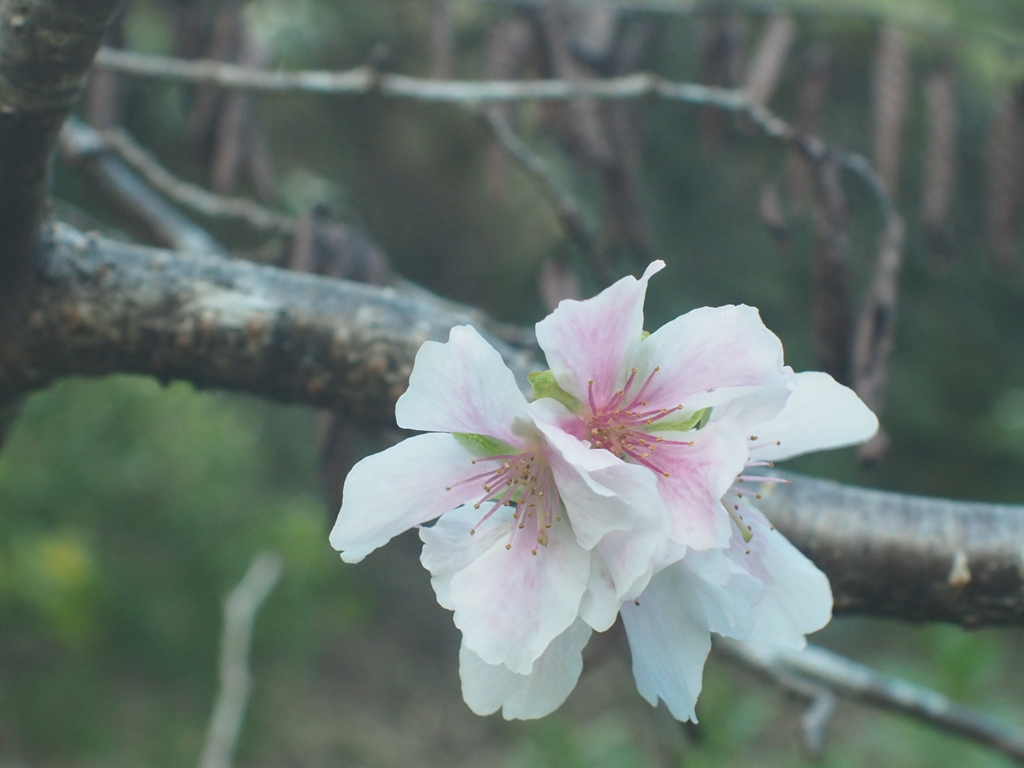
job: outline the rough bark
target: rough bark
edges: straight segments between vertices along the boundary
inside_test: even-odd
[[[24,305],[24,285],[31,273],[31,264],[39,245],[39,235],[49,173],[49,159],[61,124],[74,103],[107,26],[119,5],[118,0],[0,0],[0,327],[9,322]]]
[[[161,251],[91,238],[63,225],[50,230],[38,263],[32,308],[0,345],[0,404],[64,376],[130,372],[191,381],[199,386],[238,390],[273,399],[335,409],[378,422],[393,422],[394,402],[405,389],[417,348],[427,339],[445,340],[453,325],[479,322],[479,313],[461,312],[453,304],[396,288],[379,288],[295,273],[224,258]],[[521,379],[525,380],[527,357],[491,335],[490,342],[501,351]]]
[[[831,578],[836,613],[862,613],[913,621],[947,621],[967,626],[1024,624],[1024,506],[961,502],[863,489],[791,474],[792,484],[765,487],[758,505],[781,531]]]

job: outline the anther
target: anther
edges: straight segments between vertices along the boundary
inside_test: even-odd
[[[446,486],[445,489],[447,491],[451,491],[451,487],[450,486]]]
[[[475,529],[470,529],[469,533],[471,534],[469,535],[475,535],[476,531]]]
[[[637,606],[641,605],[640,604],[639,598],[634,600],[634,605]]]
[[[512,546],[511,543],[509,543],[505,545],[506,550],[511,550]]]

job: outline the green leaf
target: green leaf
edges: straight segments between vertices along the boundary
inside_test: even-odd
[[[647,430],[652,432],[659,431],[677,431],[684,432],[695,428],[699,429],[705,426],[711,414],[712,409],[709,407],[695,412],[687,417],[673,421],[658,421],[651,425]]]
[[[533,388],[535,399],[551,398],[561,403],[574,413],[582,409],[582,403],[559,386],[550,369],[542,372],[535,372],[528,374],[528,379]]]
[[[517,449],[496,438],[484,435],[469,433],[452,433],[456,440],[464,447],[478,457],[507,455],[518,453]]]

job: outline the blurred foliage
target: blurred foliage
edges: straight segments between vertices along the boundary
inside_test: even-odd
[[[798,745],[800,705],[716,660],[709,665],[699,728],[681,729],[638,701],[621,654],[591,670],[564,710],[538,724],[477,720],[465,710],[451,676],[456,652],[449,617],[433,603],[411,540],[402,544],[408,570],[375,556],[359,567],[341,566],[325,540],[330,518],[317,486],[316,414],[239,397],[197,392],[187,385],[114,377],[101,381],[66,381],[30,399],[0,459],[0,765],[184,765],[196,760],[213,697],[221,599],[260,550],[275,549],[288,561],[285,577],[257,620],[254,657],[257,685],[238,764],[594,766],[787,766],[811,764]],[[929,256],[913,214],[919,209],[924,121],[919,87],[911,104],[900,206],[911,224],[885,421],[894,446],[881,466],[865,471],[844,451],[799,459],[793,468],[862,484],[961,498],[1024,501],[1024,281],[1020,259],[1009,272],[990,265],[984,233],[986,133],[996,92],[1024,75],[1024,4],[1003,0],[821,0],[778,4],[799,11],[794,61],[814,42],[827,42],[835,64],[822,133],[829,140],[859,152],[871,150],[871,71],[879,18],[893,19],[911,31],[916,82],[938,61],[953,60],[959,72],[960,168],[949,259]],[[472,116],[455,107],[380,100],[268,95],[257,102],[280,175],[280,206],[297,212],[317,201],[362,224],[382,243],[402,273],[440,293],[483,307],[499,318],[526,323],[543,314],[535,282],[544,259],[567,258],[580,268],[586,292],[595,290],[582,255],[571,252],[534,181],[513,168],[504,201],[488,198],[484,177],[485,132]],[[694,108],[649,102],[644,108],[644,199],[655,236],[655,253],[670,266],[650,288],[649,329],[697,305],[745,302],[758,306],[797,369],[814,368],[810,329],[812,225],[806,205],[791,204],[792,239],[785,250],[776,247],[755,216],[760,182],[784,174],[786,153],[729,122],[718,150],[703,149]],[[837,650],[1021,722],[1024,676],[1015,660],[1021,633],[840,620],[821,636]],[[428,1],[252,0],[244,13],[282,68],[349,68],[386,47],[391,70],[422,74],[427,70]],[[841,704],[819,766],[1002,766],[1008,762],[923,726]],[[190,88],[140,80],[127,89],[128,127],[180,175],[204,183],[203,161],[185,140]],[[699,19],[664,15],[650,47],[650,68],[676,80],[698,78]],[[598,178],[575,165],[543,125],[543,109],[524,104],[517,125],[597,219],[603,198]],[[510,10],[490,4],[456,0],[457,76],[480,77],[483,30]],[[865,189],[847,179],[852,217],[852,272],[858,298],[871,272],[880,221]],[[145,51],[172,52],[170,1],[139,0],[126,16],[126,45]],[[72,171],[58,167],[58,194],[101,219],[120,224]],[[785,117],[795,111],[795,63],[772,104]],[[252,235],[209,226],[238,248],[252,246]],[[619,253],[615,268],[623,274],[643,268]]]

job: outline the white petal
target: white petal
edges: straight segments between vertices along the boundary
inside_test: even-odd
[[[606,402],[625,381],[629,371],[625,362],[632,348],[640,342],[643,328],[643,304],[649,278],[664,267],[664,262],[654,261],[639,280],[631,276],[623,278],[594,297],[583,301],[563,300],[553,313],[536,325],[537,340],[559,385],[585,404],[588,398],[588,382],[593,379],[595,397],[598,402]]]
[[[753,428],[758,438],[757,445],[762,446],[751,451],[758,460],[781,460],[812,451],[836,448],[863,442],[875,434],[878,427],[877,418],[852,390],[834,381],[828,374],[819,372],[803,372],[792,376],[793,391],[781,412],[774,418]]]
[[[696,720],[694,707],[701,688],[703,667],[711,646],[709,625],[701,595],[686,574],[673,566],[656,574],[636,604],[628,602],[622,606],[621,613],[631,649],[634,675],[640,695],[654,706],[659,698],[665,702],[673,716],[680,720]]]
[[[754,605],[763,597],[764,585],[760,580],[752,576],[727,557],[722,550],[715,549],[704,551],[690,551],[673,567],[686,576],[699,592],[704,607],[710,631],[724,636],[740,639],[750,636],[755,623]]]
[[[419,431],[469,433],[490,436],[515,446],[522,446],[522,440],[513,429],[515,424],[526,420],[526,400],[517,385],[514,376],[504,363],[500,355],[470,326],[452,327],[448,343],[426,341],[417,353],[408,389],[396,403],[396,421],[400,427]]]
[[[636,348],[636,357],[632,363],[642,373],[659,367],[644,398],[653,407],[673,407],[682,404],[688,411],[719,404],[736,397],[753,393],[753,388],[780,383],[784,375],[783,352],[780,340],[765,327],[756,308],[742,305],[695,309],[663,326],[653,333]]]
[[[578,545],[567,520],[557,521],[548,532],[548,546],[538,546],[532,523],[516,532],[511,550],[505,548],[513,523],[511,507],[503,507],[484,523],[476,527],[477,520],[486,510],[465,506],[442,517],[432,528],[420,530],[424,545],[422,561],[432,574],[432,583],[441,603],[455,611],[454,622],[463,631],[464,643],[488,664],[503,664],[516,673],[527,674],[549,644],[575,621],[590,572],[590,555]],[[452,547],[462,535],[462,545]],[[476,534],[468,534],[475,525]]]
[[[551,713],[561,705],[575,687],[583,667],[582,652],[591,634],[591,628],[578,619],[570,628],[554,639],[534,665],[533,671],[528,675],[517,674],[502,665],[487,664],[463,644],[460,650],[460,674],[464,699],[472,711],[479,715],[488,715],[501,708],[504,719],[535,719]]]
[[[774,530],[765,516],[752,506],[741,502],[741,514],[752,530],[752,538],[745,544],[737,533],[726,555],[752,576],[764,583],[764,594],[754,606],[754,629],[748,641],[802,649],[806,643],[805,635],[824,627],[830,621],[833,602],[828,578],[780,533]]]
[[[580,618],[596,631],[604,632],[614,624],[623,601],[619,596],[615,583],[599,552],[592,551],[591,570],[587,588],[581,601],[579,612]]]
[[[349,472],[344,485],[342,506],[330,537],[331,546],[341,551],[344,561],[355,563],[399,533],[438,516],[482,493],[476,484],[460,482],[481,472],[480,466],[471,464],[472,455],[451,436],[443,433],[414,436],[380,453],[364,458]]]

